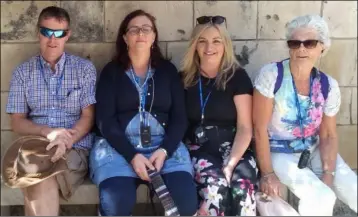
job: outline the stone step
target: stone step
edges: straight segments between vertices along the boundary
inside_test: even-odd
[[[74,195],[68,201],[61,199],[59,203],[65,205],[86,204],[98,204],[99,202],[98,190],[96,186],[88,179],[76,190]],[[1,206],[19,205],[23,205],[24,203],[23,199],[23,195],[20,189],[14,189],[10,188],[3,183],[1,183]],[[140,185],[137,190],[137,203],[150,203],[149,192],[147,185]],[[156,197],[154,197],[154,201],[157,202]]]

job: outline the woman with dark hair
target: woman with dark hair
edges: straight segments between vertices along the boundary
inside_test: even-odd
[[[187,126],[184,99],[184,90],[176,68],[170,61],[165,60],[158,45],[158,33],[153,16],[141,10],[136,10],[125,17],[120,26],[116,43],[117,53],[116,58],[105,66],[100,76],[96,92],[96,122],[99,134],[90,155],[90,177],[99,188],[100,200],[100,214],[116,216],[121,215],[130,215],[136,201],[136,189],[139,184],[151,181],[147,169],[154,170],[160,173],[175,204],[180,215],[195,215],[197,206],[197,198],[195,184],[193,180],[191,163],[188,151],[181,141],[183,137]]]

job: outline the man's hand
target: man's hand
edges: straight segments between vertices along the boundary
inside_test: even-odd
[[[160,171],[163,166],[164,162],[166,158],[166,155],[164,151],[160,149],[159,149],[155,151],[152,155],[149,160],[155,167],[158,173]]]
[[[72,139],[70,145],[69,143],[66,147],[69,149],[71,149],[74,143],[79,140],[81,136],[78,134],[80,134],[78,130],[74,129],[68,129],[68,130],[70,133],[72,137],[70,138]]]
[[[47,151],[51,149],[55,146],[57,146],[57,148],[55,154],[52,156],[51,161],[54,162],[58,161],[61,157],[62,159],[66,152],[66,142],[61,138],[57,138],[53,140],[52,140],[49,145],[47,145],[46,149]]]
[[[147,168],[154,170],[155,169],[151,162],[143,155],[138,153],[138,154],[135,155],[131,162],[132,165],[134,170],[139,177],[143,180],[146,181],[150,181],[150,179],[148,175]]]
[[[50,140],[50,142],[57,140],[60,140],[61,143],[64,143],[67,149],[70,149],[74,143],[74,138],[77,133],[77,131],[76,130],[61,128],[46,128],[48,129],[44,129],[43,133],[46,138]]]

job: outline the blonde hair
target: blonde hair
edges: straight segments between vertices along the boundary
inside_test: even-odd
[[[229,33],[224,25],[211,24],[209,23],[207,24],[198,24],[194,29],[190,40],[189,47],[186,52],[183,59],[181,71],[182,71],[184,87],[187,88],[194,85],[199,81],[194,81],[196,73],[198,73],[200,69],[200,60],[198,55],[196,51],[196,47],[199,38],[203,32],[207,29],[211,27],[215,27],[219,32],[223,40],[224,48],[224,53],[220,63],[218,75],[216,76],[216,80],[215,82],[217,89],[221,89],[225,90],[227,82],[232,78],[236,69],[240,67],[235,55],[231,39]]]

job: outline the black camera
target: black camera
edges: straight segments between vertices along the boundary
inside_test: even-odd
[[[206,135],[206,132],[204,127],[202,126],[198,126],[195,131],[196,142],[201,145],[209,140]]]
[[[304,150],[301,154],[298,164],[298,168],[301,169],[306,168],[308,164],[310,156],[310,152],[307,148],[306,150]]]
[[[140,129],[140,131],[141,143],[143,147],[148,147],[151,143],[151,131],[150,126],[145,126],[141,124]]]

